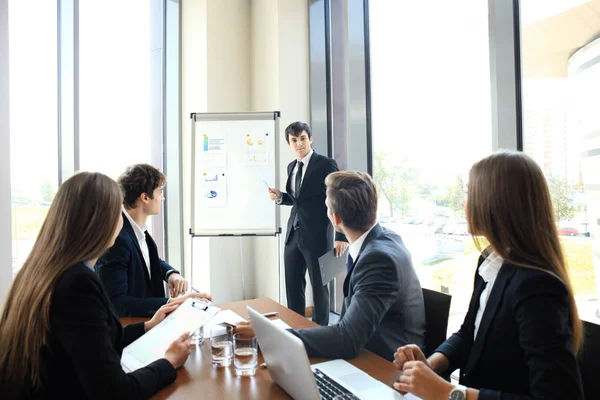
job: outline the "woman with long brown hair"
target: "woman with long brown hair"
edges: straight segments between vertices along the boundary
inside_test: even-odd
[[[149,322],[129,325],[123,330],[100,281],[93,270],[94,263],[113,243],[121,227],[122,195],[118,184],[104,174],[81,172],[61,184],[29,256],[13,282],[0,317],[0,391],[3,399],[40,398],[147,398],[175,380],[177,368],[184,363],[190,352],[190,343],[186,335],[173,342],[164,358],[127,375],[120,367],[121,349],[158,323],[176,308],[176,304],[163,306]]]
[[[403,372],[395,386],[398,391],[411,392],[424,400],[523,399],[584,399],[576,356],[582,346],[583,334],[563,253],[558,237],[550,194],[543,173],[533,159],[523,153],[501,152],[487,157],[474,164],[470,172],[467,203],[465,209],[469,230],[482,253],[475,276],[474,288],[468,311],[461,329],[447,340],[426,360],[418,346],[410,345],[399,348],[395,355],[394,366]],[[437,375],[451,372],[460,367],[460,385],[454,386]]]

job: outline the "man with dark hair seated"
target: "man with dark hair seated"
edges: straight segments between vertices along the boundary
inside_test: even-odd
[[[184,294],[189,288],[188,282],[171,266],[159,257],[156,244],[146,229],[147,217],[159,214],[164,199],[163,190],[166,180],[165,175],[153,166],[146,164],[138,164],[129,167],[117,180],[123,193],[123,226],[114,244],[98,261],[95,267],[120,317],[150,317],[163,305],[171,300],[165,296],[164,282],[168,283],[171,297],[181,299],[189,297],[210,298],[209,295],[197,293]]]

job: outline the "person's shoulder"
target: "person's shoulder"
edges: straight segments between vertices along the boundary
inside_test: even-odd
[[[400,255],[403,256],[407,253],[407,250],[398,234],[385,228],[379,228],[381,229],[374,232],[372,231],[363,246],[363,254],[372,257],[393,258]]]
[[[395,264],[403,264],[408,263],[412,264],[410,253],[404,244],[399,234],[385,228],[381,228],[377,235],[371,238],[365,246],[365,251],[371,255],[371,257],[384,258],[393,259]]]
[[[339,167],[337,163],[334,159],[328,157],[314,152],[310,159],[309,164],[314,162],[315,168],[323,172],[325,176],[335,171],[339,171]]]
[[[110,248],[129,246],[131,233],[123,227],[115,239],[115,241],[112,247]]]
[[[320,163],[332,164],[336,163],[335,160],[327,156],[319,154],[315,150],[311,156],[310,161],[310,162],[314,161]]]
[[[538,267],[517,265],[505,262],[502,267],[503,273],[512,275],[511,280],[511,284],[509,289],[520,297],[527,297],[539,295],[559,295],[563,296],[568,295],[567,287],[560,277],[554,273]]]
[[[83,276],[94,275],[94,272],[83,262],[79,262],[67,268],[60,277],[58,281],[62,280],[69,281],[78,277]]]
[[[86,291],[94,289],[99,289],[97,274],[88,266],[81,262],[67,268],[58,279],[55,288],[55,292],[59,294],[61,293],[67,295],[81,290]]]
[[[400,239],[400,235],[396,232],[380,225],[381,227],[381,232],[379,236],[380,237],[384,239],[392,239],[396,240]]]
[[[119,233],[115,239],[113,244],[102,256],[99,260],[99,264],[102,265],[111,260],[115,257],[122,257],[126,256],[132,252],[135,246],[134,242],[132,240],[131,233],[125,229],[125,225]]]
[[[396,232],[383,227],[381,227],[378,233],[372,240],[374,243],[383,246],[397,248],[405,250],[404,244],[400,235]]]

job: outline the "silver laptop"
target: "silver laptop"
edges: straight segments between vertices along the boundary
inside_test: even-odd
[[[336,360],[310,365],[303,342],[293,334],[275,325],[268,319],[250,307],[247,308],[258,342],[269,372],[274,381],[295,400],[307,400],[334,399],[337,394],[351,394],[357,399],[375,399],[379,400],[396,399],[409,399],[409,396],[405,397],[398,392],[360,370],[344,360]]]

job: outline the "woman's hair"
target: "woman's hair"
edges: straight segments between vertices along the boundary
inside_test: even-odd
[[[573,337],[573,349],[576,354],[583,344],[583,329],[577,310],[562,248],[559,241],[550,192],[542,171],[533,159],[521,152],[500,152],[487,157],[474,164],[470,172],[466,213],[470,231],[479,249],[483,248],[481,236],[488,240],[490,247],[506,261],[519,266],[542,270],[557,276],[565,285],[569,294],[571,321]]]
[[[61,185],[50,208],[33,247],[27,259],[13,281],[0,317],[0,390],[10,398],[25,396],[42,383],[41,361],[42,347],[46,345],[50,328],[50,304],[57,280],[69,267],[80,262],[98,259],[111,244],[121,214],[122,194],[117,183],[103,174],[83,172],[71,177]]]

